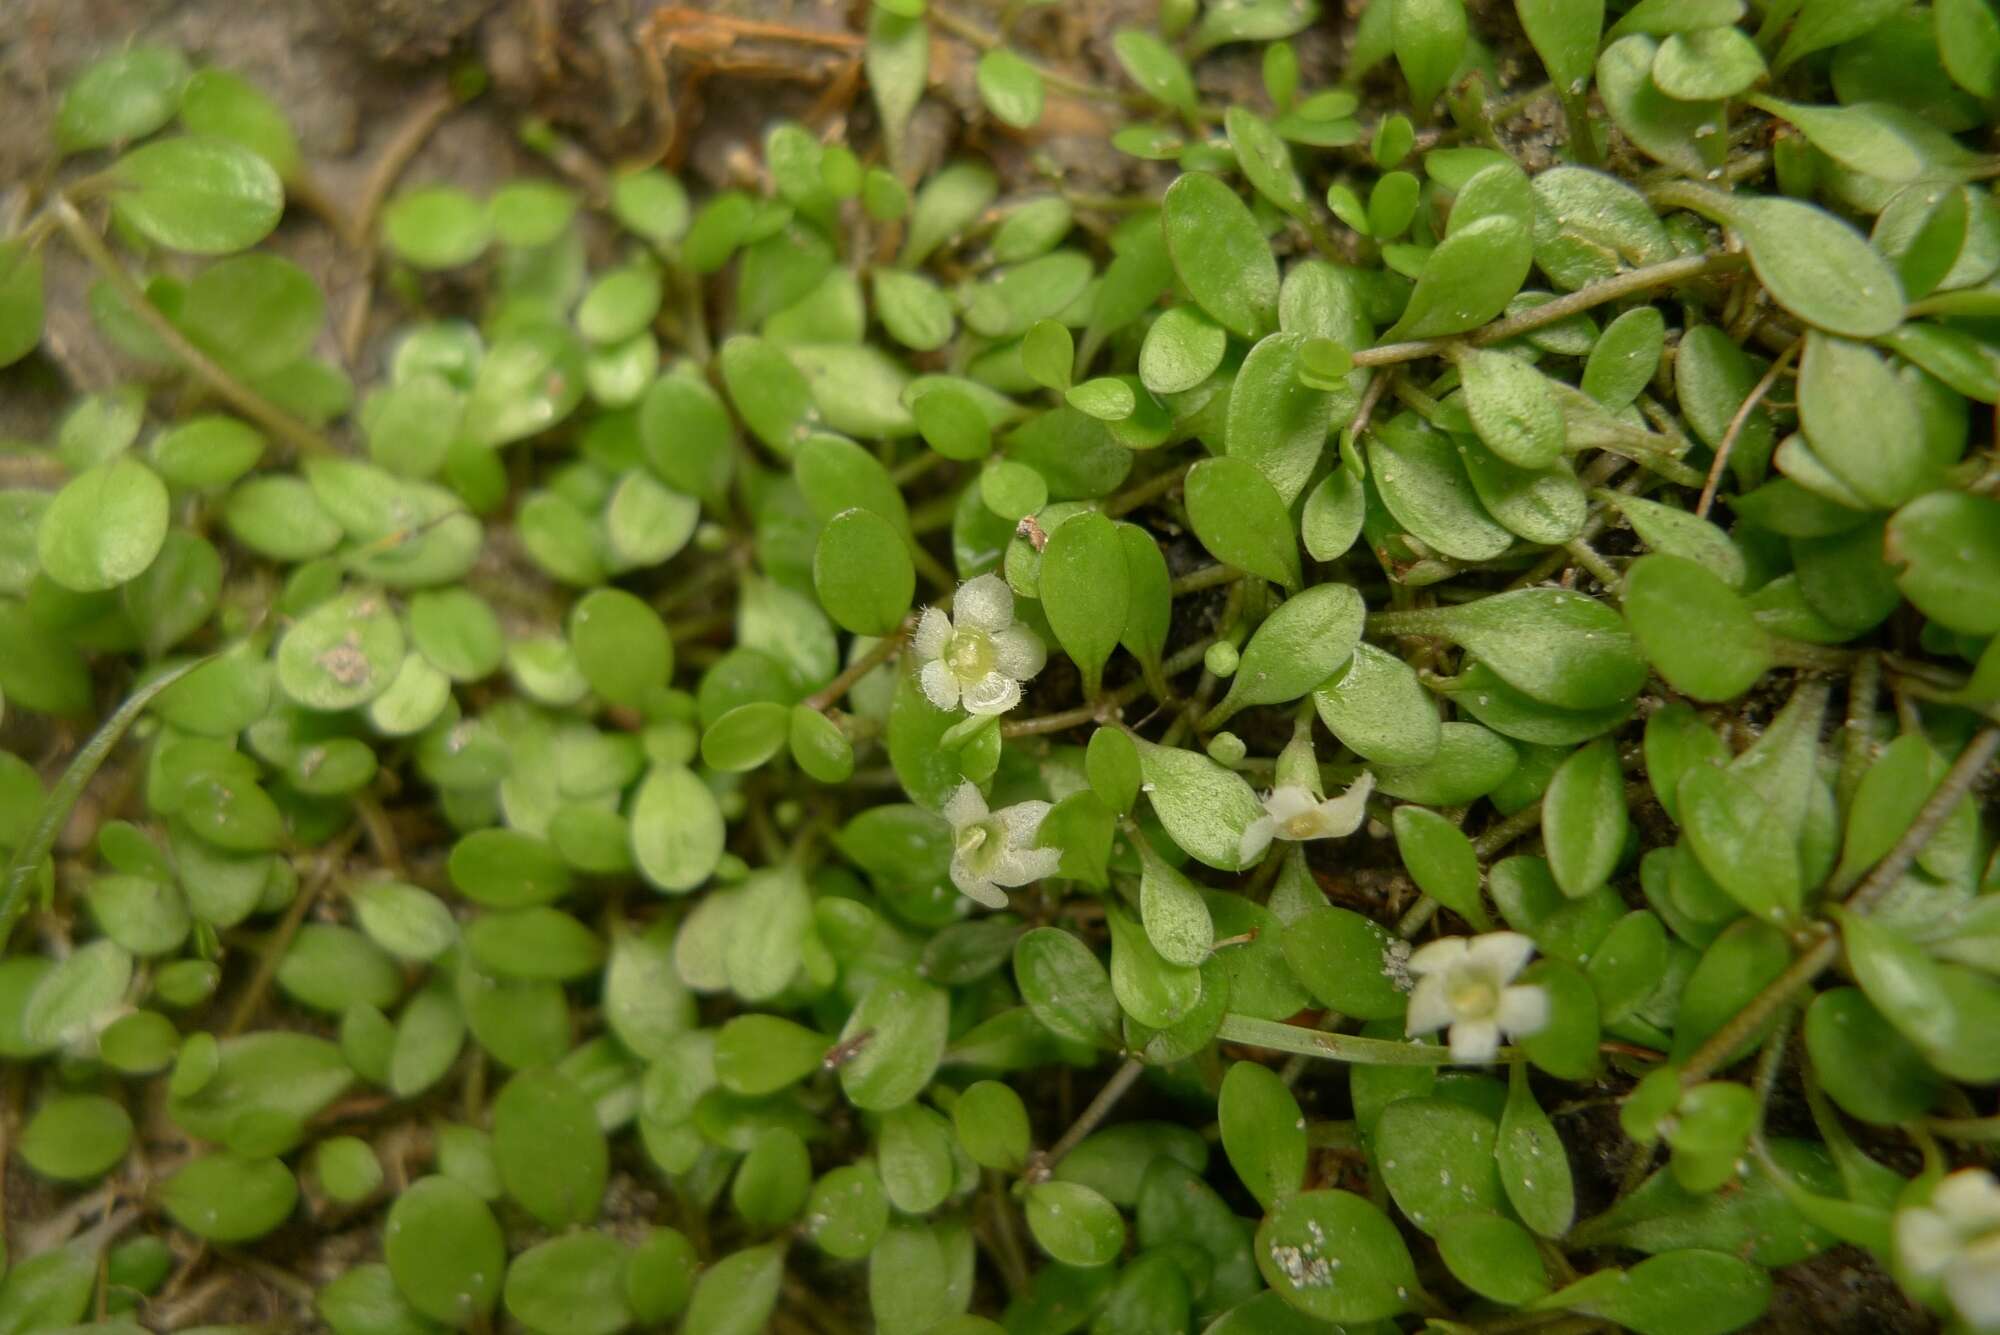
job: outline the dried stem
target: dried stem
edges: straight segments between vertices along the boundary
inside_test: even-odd
[[[1144,1071],[1144,1063],[1134,1057],[1126,1059],[1107,1081],[1083,1112],[1048,1151],[1036,1156],[1024,1173],[1030,1183],[1047,1180],[1058,1163],[1098,1126]]]
[[[2000,726],[1985,728],[1968,744],[1902,836],[1845,901],[1847,911],[1864,915],[1899,881],[1919,853],[1977,781],[2000,747]],[[1689,1086],[1711,1075],[1743,1042],[1839,957],[1839,939],[1830,929],[1695,1051],[1682,1070],[1682,1083]]]
[[[1802,346],[1800,339],[1780,354],[1733,415],[1717,448],[1695,510],[1697,517],[1705,518],[1711,508],[1722,477],[1734,448],[1752,414],[1774,386],[1786,367]]]
[[[1654,289],[1742,267],[1747,261],[1743,256],[1719,252],[1681,258],[1643,267],[1585,287],[1517,315],[1488,324],[1470,335],[1469,341],[1477,345],[1493,344],[1550,325],[1595,307]],[[1354,353],[1355,365],[1379,366],[1442,355],[1453,341],[1448,339],[1428,339],[1377,346]]]
[[[335,452],[331,443],[315,429],[269,401],[202,352],[154,304],[67,197],[58,197],[52,205],[64,233],[97,271],[112,284],[133,314],[206,385],[234,408],[280,438],[306,453],[326,454]]]

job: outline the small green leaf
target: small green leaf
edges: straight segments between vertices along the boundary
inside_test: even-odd
[[[173,116],[190,75],[187,62],[179,51],[164,46],[136,45],[88,65],[65,90],[56,112],[54,131],[58,147],[66,154],[110,147],[141,139],[164,126]]]
[[[1593,71],[1604,17],[1604,0],[1517,0],[1516,8],[1523,28],[1558,91],[1580,97]]]
[[[1559,1238],[1569,1230],[1575,1214],[1574,1186],[1567,1151],[1549,1118],[1535,1100],[1523,1065],[1510,1067],[1508,1097],[1500,1117],[1495,1154],[1507,1200],[1524,1222],[1544,1237]]]
[[[1467,332],[1497,317],[1519,291],[1533,261],[1533,243],[1525,226],[1506,215],[1491,215],[1451,233],[1424,261],[1417,283],[1400,318],[1383,336],[1384,341],[1438,337]]]
[[[1274,1207],[1257,1229],[1254,1251],[1258,1268],[1265,1280],[1291,1307],[1322,1322],[1375,1322],[1405,1311],[1417,1276],[1408,1248],[1388,1217],[1362,1197],[1346,1191],[1314,1190],[1287,1197]]]
[[[1028,1188],[1025,1210],[1029,1231],[1043,1251],[1062,1264],[1079,1267],[1104,1266],[1117,1258],[1125,1242],[1125,1224],[1116,1207],[1090,1187],[1067,1181],[1045,1181]]]
[[[55,1096],[42,1103],[20,1134],[17,1151],[28,1166],[43,1177],[62,1182],[85,1182],[101,1176],[123,1159],[132,1142],[133,1126],[129,1115],[120,1103],[100,1095]]]
[[[905,539],[889,521],[873,511],[854,508],[836,514],[821,532],[813,558],[813,581],[821,603],[836,623],[858,634],[886,635],[900,625],[914,595],[914,570]]]
[[[985,52],[976,66],[976,81],[982,102],[997,119],[1017,129],[1032,128],[1041,118],[1044,97],[1043,80],[1034,67],[1008,49],[1001,47]]]
[[[1303,491],[1318,462],[1343,395],[1311,387],[1301,379],[1302,357],[1308,342],[1302,334],[1280,332],[1265,337],[1252,348],[1238,371],[1230,395],[1225,430],[1229,456],[1255,463],[1288,506]]]
[[[1379,614],[1370,627],[1388,633],[1440,634],[1472,653],[1515,689],[1559,708],[1578,710],[1605,708],[1631,699],[1642,686],[1646,668],[1614,611],[1589,597],[1540,587],[1500,594],[1456,607],[1423,612]]]
[[[1120,1033],[1118,1005],[1105,967],[1081,940],[1060,928],[1042,927],[1026,932],[1015,945],[1013,959],[1014,975],[1022,997],[1036,1019],[1058,1036],[1086,1046],[1112,1046]]]
[[[1428,109],[1459,67],[1467,45],[1467,16],[1463,0],[1394,0],[1392,28],[1394,54],[1408,84],[1413,104],[1420,110]]]
[[[889,974],[874,983],[851,1012],[839,1041],[850,1045],[864,1031],[871,1036],[858,1054],[840,1067],[840,1082],[848,1101],[856,1107],[878,1112],[907,1105],[927,1086],[943,1054],[949,1017],[949,994],[909,974]]]
[[[1220,366],[1227,344],[1227,332],[1196,306],[1184,305],[1169,308],[1149,326],[1139,354],[1138,369],[1142,382],[1155,394],[1181,393],[1203,383]]]
[[[1918,1051],[1856,987],[1838,987],[1821,992],[1807,1009],[1802,1032],[1815,1076],[1828,1095],[1844,1111],[1866,1123],[1897,1126],[1930,1110],[1943,1083]]]
[[[8,366],[24,357],[40,343],[43,325],[43,267],[40,251],[23,240],[0,241],[0,367]]]
[[[1750,782],[1733,771],[1698,765],[1682,777],[1677,795],[1679,818],[1690,845],[1709,875],[1749,912],[1782,923],[1797,913],[1802,895],[1796,849],[1787,841],[1772,838],[1776,819],[1765,799]]]
[[[1831,334],[1860,339],[1876,337],[1893,330],[1903,319],[1903,295],[1894,269],[1851,226],[1812,204],[1777,196],[1732,196],[1693,185],[1676,186],[1676,201],[1736,228],[1749,252],[1754,271],[1776,301],[1797,317]]]
[[[1362,599],[1351,587],[1330,583],[1316,586],[1283,602],[1256,630],[1244,650],[1226,696],[1201,723],[1202,731],[1211,731],[1238,710],[1251,706],[1283,703],[1300,698],[1341,670],[1359,643],[1364,619]]]
[[[283,1163],[275,1158],[252,1158],[222,1152],[193,1159],[160,1186],[160,1202],[175,1222],[201,1238],[224,1243],[247,1242],[273,1231],[291,1214],[299,1195],[296,1181]]]
[[[1551,870],[1558,885],[1570,898],[1578,898],[1604,884],[1617,864],[1625,844],[1628,826],[1623,780],[1615,747],[1609,740],[1600,739],[1574,752],[1555,772],[1543,801],[1543,830]]]
[[[1521,468],[1537,469],[1546,467],[1562,457],[1566,442],[1562,412],[1543,376],[1525,361],[1507,354],[1484,350],[1467,350],[1457,360],[1464,387],[1466,409],[1481,440],[1500,458]]]
[[[1926,494],[1900,508],[1889,520],[1885,543],[1886,558],[1897,569],[1896,584],[1915,607],[1936,622],[1964,634],[1978,636],[2000,632],[2000,607],[1992,595],[1996,573],[2000,571],[2000,501],[1948,488]]]
[[[1443,816],[1420,806],[1398,806],[1391,818],[1399,855],[1419,889],[1473,924],[1477,930],[1486,931],[1492,926],[1480,896],[1481,875],[1477,856],[1468,837]]]
[[[392,251],[417,268],[435,270],[454,268],[471,262],[484,252],[491,239],[491,222],[486,208],[470,194],[451,186],[437,185],[416,188],[397,197],[384,208],[382,218],[384,238]]]
[[[1188,172],[1175,181],[1164,199],[1161,216],[1168,252],[1174,269],[1198,305],[1222,327],[1241,337],[1256,339],[1276,325],[1280,282],[1276,262],[1252,213],[1239,196],[1218,178],[1203,172]]]
[[[1266,1210],[1300,1189],[1305,1180],[1308,1156],[1308,1137],[1303,1115],[1288,1086],[1269,1068],[1250,1061],[1232,1063],[1221,1084],[1217,1112],[1224,1149],[1240,1180]]]
[[[1627,571],[1624,593],[1626,618],[1635,641],[1674,689],[1704,701],[1727,701],[1748,689],[1771,667],[1769,640],[1742,599],[1710,569],[1679,556],[1656,553],[1639,558]]]
[[[608,1168],[607,1146],[590,1101],[574,1083],[555,1069],[522,1071],[506,1084],[493,1103],[493,1146],[500,1177],[509,1196],[548,1228],[558,1229],[595,1218],[603,1196]]]
[[[1191,114],[1196,106],[1195,88],[1187,67],[1178,54],[1155,35],[1142,29],[1122,28],[1113,35],[1113,49],[1127,74],[1150,96],[1174,110]]]
[[[1653,1257],[1626,1271],[1611,1267],[1594,1273],[1529,1305],[1536,1310],[1569,1310],[1615,1322],[1642,1335],[1691,1335],[1695,1332],[1719,1334],[1750,1326],[1768,1307],[1772,1284],[1766,1269],[1722,1252],[1688,1249]]]
[[[1188,854],[1204,864],[1225,871],[1240,870],[1244,831],[1265,812],[1247,781],[1197,752],[1158,745],[1135,738],[1147,787],[1146,792],[1168,835]]]
[[[60,585],[79,592],[93,592],[113,588],[140,575],[154,561],[167,537],[168,495],[156,473],[128,455],[121,455],[86,471],[66,484],[44,512],[37,533],[37,550],[43,570]]]
[[[503,1300],[509,1313],[531,1328],[557,1335],[613,1335],[628,1327],[634,1316],[627,1299],[628,1250],[619,1241],[604,1233],[588,1230],[541,1242],[517,1255],[507,1269]]]
[[[1340,907],[1323,907],[1302,914],[1284,927],[1283,952],[1295,975],[1322,1003],[1340,1012],[1364,1019],[1401,1019],[1408,1000],[1395,979],[1395,962],[1407,945],[1369,918]]]
[[[1302,580],[1296,541],[1283,498],[1255,465],[1236,457],[1201,460],[1187,475],[1185,491],[1189,514],[1199,539],[1217,559],[1293,590]]]
[[[729,1254],[703,1271],[695,1282],[682,1327],[690,1335],[755,1335],[764,1330],[777,1303],[785,1268],[783,1243],[773,1243]],[[877,28],[888,11],[876,8]],[[914,25],[921,33],[924,27],[919,19]]]

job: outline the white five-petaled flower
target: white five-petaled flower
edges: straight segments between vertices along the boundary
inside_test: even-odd
[[[1549,1021],[1549,997],[1542,986],[1512,984],[1534,951],[1533,941],[1519,933],[1500,931],[1472,938],[1450,937],[1428,943],[1410,954],[1406,968],[1417,980],[1407,1011],[1406,1032],[1413,1037],[1449,1027],[1449,1047],[1454,1062],[1481,1063],[1493,1061],[1503,1036],[1518,1037],[1538,1033]]]
[[[1988,1170],[1967,1168],[1944,1177],[1935,1188],[1928,1205],[1901,1210],[1895,1218],[1895,1238],[1901,1262],[1914,1279],[1939,1284],[1959,1317],[1975,1331],[2000,1331],[2000,1183]]]
[[[962,893],[988,907],[1003,910],[1009,903],[1004,887],[1018,887],[1055,874],[1061,861],[1059,849],[1034,847],[1034,841],[1051,804],[1037,800],[1024,801],[990,812],[984,797],[972,783],[964,781],[946,802],[942,813],[951,827],[953,846],[950,868],[951,880]]]
[[[1339,797],[1319,801],[1304,785],[1280,784],[1263,798],[1265,814],[1251,821],[1239,839],[1239,863],[1246,866],[1255,861],[1273,839],[1296,841],[1345,837],[1359,829],[1365,817],[1365,803],[1374,786],[1374,776],[1366,771]]]
[[[927,698],[941,710],[962,706],[973,715],[999,715],[1011,709],[1021,700],[1021,683],[1037,674],[1046,662],[1046,649],[1032,630],[1014,623],[1014,598],[1007,583],[997,575],[983,574],[961,584],[955,593],[950,615],[935,607],[923,611],[911,643],[919,664],[919,683]]]

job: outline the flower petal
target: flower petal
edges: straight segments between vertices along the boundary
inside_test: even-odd
[[[1270,816],[1264,815],[1256,818],[1246,825],[1240,837],[1237,851],[1239,867],[1246,868],[1260,859],[1271,843],[1275,829],[1275,823]]]
[[[1463,962],[1467,955],[1469,943],[1465,937],[1445,937],[1428,943],[1414,950],[1408,961],[1409,972],[1419,976],[1444,972]]]
[[[995,814],[1007,832],[1007,843],[1010,848],[1031,848],[1050,807],[1048,802],[1037,800],[1027,800],[1002,808]]]
[[[1009,848],[999,855],[989,876],[996,884],[1008,886],[1022,886],[1056,874],[1060,865],[1061,850],[1050,848]]]
[[[1008,895],[989,877],[969,876],[964,880],[954,879],[954,884],[964,895],[989,908],[1004,909],[1008,907]]]
[[[1968,1168],[1952,1173],[1939,1182],[1932,1194],[1930,1205],[1956,1228],[1962,1236],[1973,1237],[2000,1230],[2000,1182],[1986,1169]]]
[[[1494,1020],[1461,1021],[1452,1025],[1449,1034],[1449,1047],[1454,1062],[1469,1064],[1483,1064],[1493,1061],[1499,1048],[1500,1028]]]
[[[993,634],[992,641],[996,656],[995,663],[999,671],[1012,678],[1025,681],[1037,675],[1046,664],[1047,652],[1042,640],[1031,630],[1023,626],[1014,625]]]
[[[1341,796],[1319,803],[1317,807],[1317,823],[1321,837],[1346,837],[1359,829],[1366,817],[1366,802],[1375,785],[1372,773],[1364,772]]]
[[[2000,1328],[2000,1234],[1975,1243],[1949,1264],[1944,1273],[1945,1288],[1959,1316],[1973,1329],[1984,1332]]]
[[[1435,1032],[1451,1023],[1453,1017],[1448,998],[1448,988],[1443,975],[1434,974],[1418,980],[1410,997],[1406,1014],[1406,1035],[1413,1036]]]
[[[990,573],[978,576],[961,584],[953,598],[952,613],[955,624],[961,627],[968,626],[996,634],[1008,628],[1014,622],[1014,602],[1012,592],[1005,579]]]
[[[935,607],[926,607],[922,613],[912,636],[911,649],[919,661],[932,661],[941,658],[952,633],[952,624],[948,614]]]
[[[919,672],[918,680],[925,697],[939,710],[949,710],[957,707],[960,699],[960,688],[958,680],[940,660],[934,659],[923,664]]]
[[[1489,975],[1496,984],[1504,984],[1512,980],[1525,966],[1535,949],[1532,939],[1522,934],[1509,931],[1498,931],[1483,934],[1473,939],[1468,948],[1470,963]]]
[[[1276,787],[1263,798],[1262,803],[1267,815],[1280,826],[1314,811],[1318,804],[1313,794],[1303,786],[1287,784]],[[1282,838],[1291,837],[1281,832],[1277,836]]]
[[[990,673],[964,689],[962,704],[968,713],[979,715],[994,715],[1003,714],[1015,707],[1021,699],[1020,685],[1017,681],[998,672]]]
[[[1957,1229],[1938,1211],[1920,1206],[1899,1211],[1895,1217],[1895,1243],[1903,1266],[1917,1278],[1932,1278],[1940,1273],[1960,1252],[1961,1239]]]
[[[1547,989],[1537,985],[1516,985],[1503,989],[1494,1017],[1507,1034],[1516,1038],[1534,1035],[1546,1028],[1550,1018],[1550,1003]]]
[[[960,784],[947,799],[942,810],[943,816],[955,832],[966,828],[988,817],[988,804],[976,785],[967,781]]]

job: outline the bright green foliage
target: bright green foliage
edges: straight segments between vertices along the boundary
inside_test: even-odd
[[[756,123],[717,153],[714,116],[674,122],[703,171],[603,170],[534,117],[521,138],[565,169],[468,189],[425,155],[352,238],[268,71],[207,70],[145,41],[109,51],[52,94],[53,158],[0,243],[0,367],[26,387],[0,500],[0,1043],[19,1112],[9,1146],[58,1221],[0,1278],[0,1331],[153,1324],[176,1257],[298,1288],[336,1335],[513,1327],[552,1335],[783,1330],[1253,1332],[1598,1324],[1672,1335],[1753,1327],[1797,1261],[1842,1240],[1954,1329],[1996,1239],[1937,1179],[1995,1139],[1986,1088],[2000,1077],[2000,880],[1991,780],[2000,727],[2000,516],[1989,439],[2000,374],[1990,150],[2000,25],[1986,0],[1516,0],[1370,0],[1331,47],[1336,5],[1177,0],[1100,38],[1110,81],[1023,13],[987,26],[919,0],[880,0],[823,40],[867,86],[865,113]],[[43,423],[45,387],[75,366],[118,370]],[[1084,136],[1144,163],[1100,174],[1071,154]],[[674,38],[674,99],[704,95]]]

